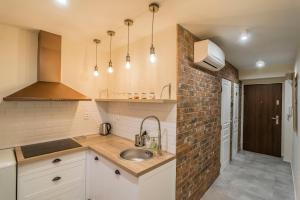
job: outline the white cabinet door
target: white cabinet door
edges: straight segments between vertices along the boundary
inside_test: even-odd
[[[123,199],[134,200],[138,200],[138,191],[137,178],[136,178],[124,171],[120,169],[110,162],[102,157],[94,153],[91,153],[90,160],[91,164],[89,164],[91,169],[90,178],[91,183],[89,187],[90,195],[89,195],[91,200],[119,200]]]
[[[221,123],[222,127],[221,132],[221,156],[220,154],[221,162],[221,171],[226,168],[226,167],[229,163],[230,159],[230,142],[231,118],[231,82],[227,80],[223,79],[222,80],[222,84],[221,105]]]
[[[238,136],[239,116],[239,84],[234,83],[234,87],[233,96],[234,94],[233,101],[233,123],[232,134],[233,132],[232,139],[232,157],[234,158],[236,155],[238,151]]]

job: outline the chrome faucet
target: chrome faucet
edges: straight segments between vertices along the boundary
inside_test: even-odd
[[[141,124],[140,129],[139,138],[141,141],[144,136],[145,138],[145,135],[143,133],[143,127],[144,121],[151,118],[156,120],[158,124],[158,146],[157,153],[160,155],[162,151],[161,138],[161,127],[159,118],[153,115],[152,116],[148,116],[144,118]],[[142,146],[146,145],[142,143],[142,145],[140,146]],[[137,136],[136,139],[137,140]],[[137,141],[135,142],[137,143]]]

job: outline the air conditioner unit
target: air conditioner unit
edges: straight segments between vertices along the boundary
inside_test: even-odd
[[[218,46],[216,44],[209,40],[202,40],[204,41],[199,41],[194,43],[194,62],[195,64],[208,69],[212,71],[218,71],[224,67],[225,65],[225,56],[223,50]]]

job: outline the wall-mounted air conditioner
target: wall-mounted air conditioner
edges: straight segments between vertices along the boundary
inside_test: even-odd
[[[199,41],[194,43],[194,63],[200,66],[208,69],[213,71],[217,71],[221,69],[225,66],[225,56],[223,50],[218,46],[216,44],[209,40],[202,40],[204,41]]]

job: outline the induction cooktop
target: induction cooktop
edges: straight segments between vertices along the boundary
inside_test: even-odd
[[[42,155],[52,153],[70,149],[81,147],[82,146],[72,139],[68,138],[70,139],[65,139],[47,142],[29,145],[21,146],[21,148],[24,158],[28,158]]]

